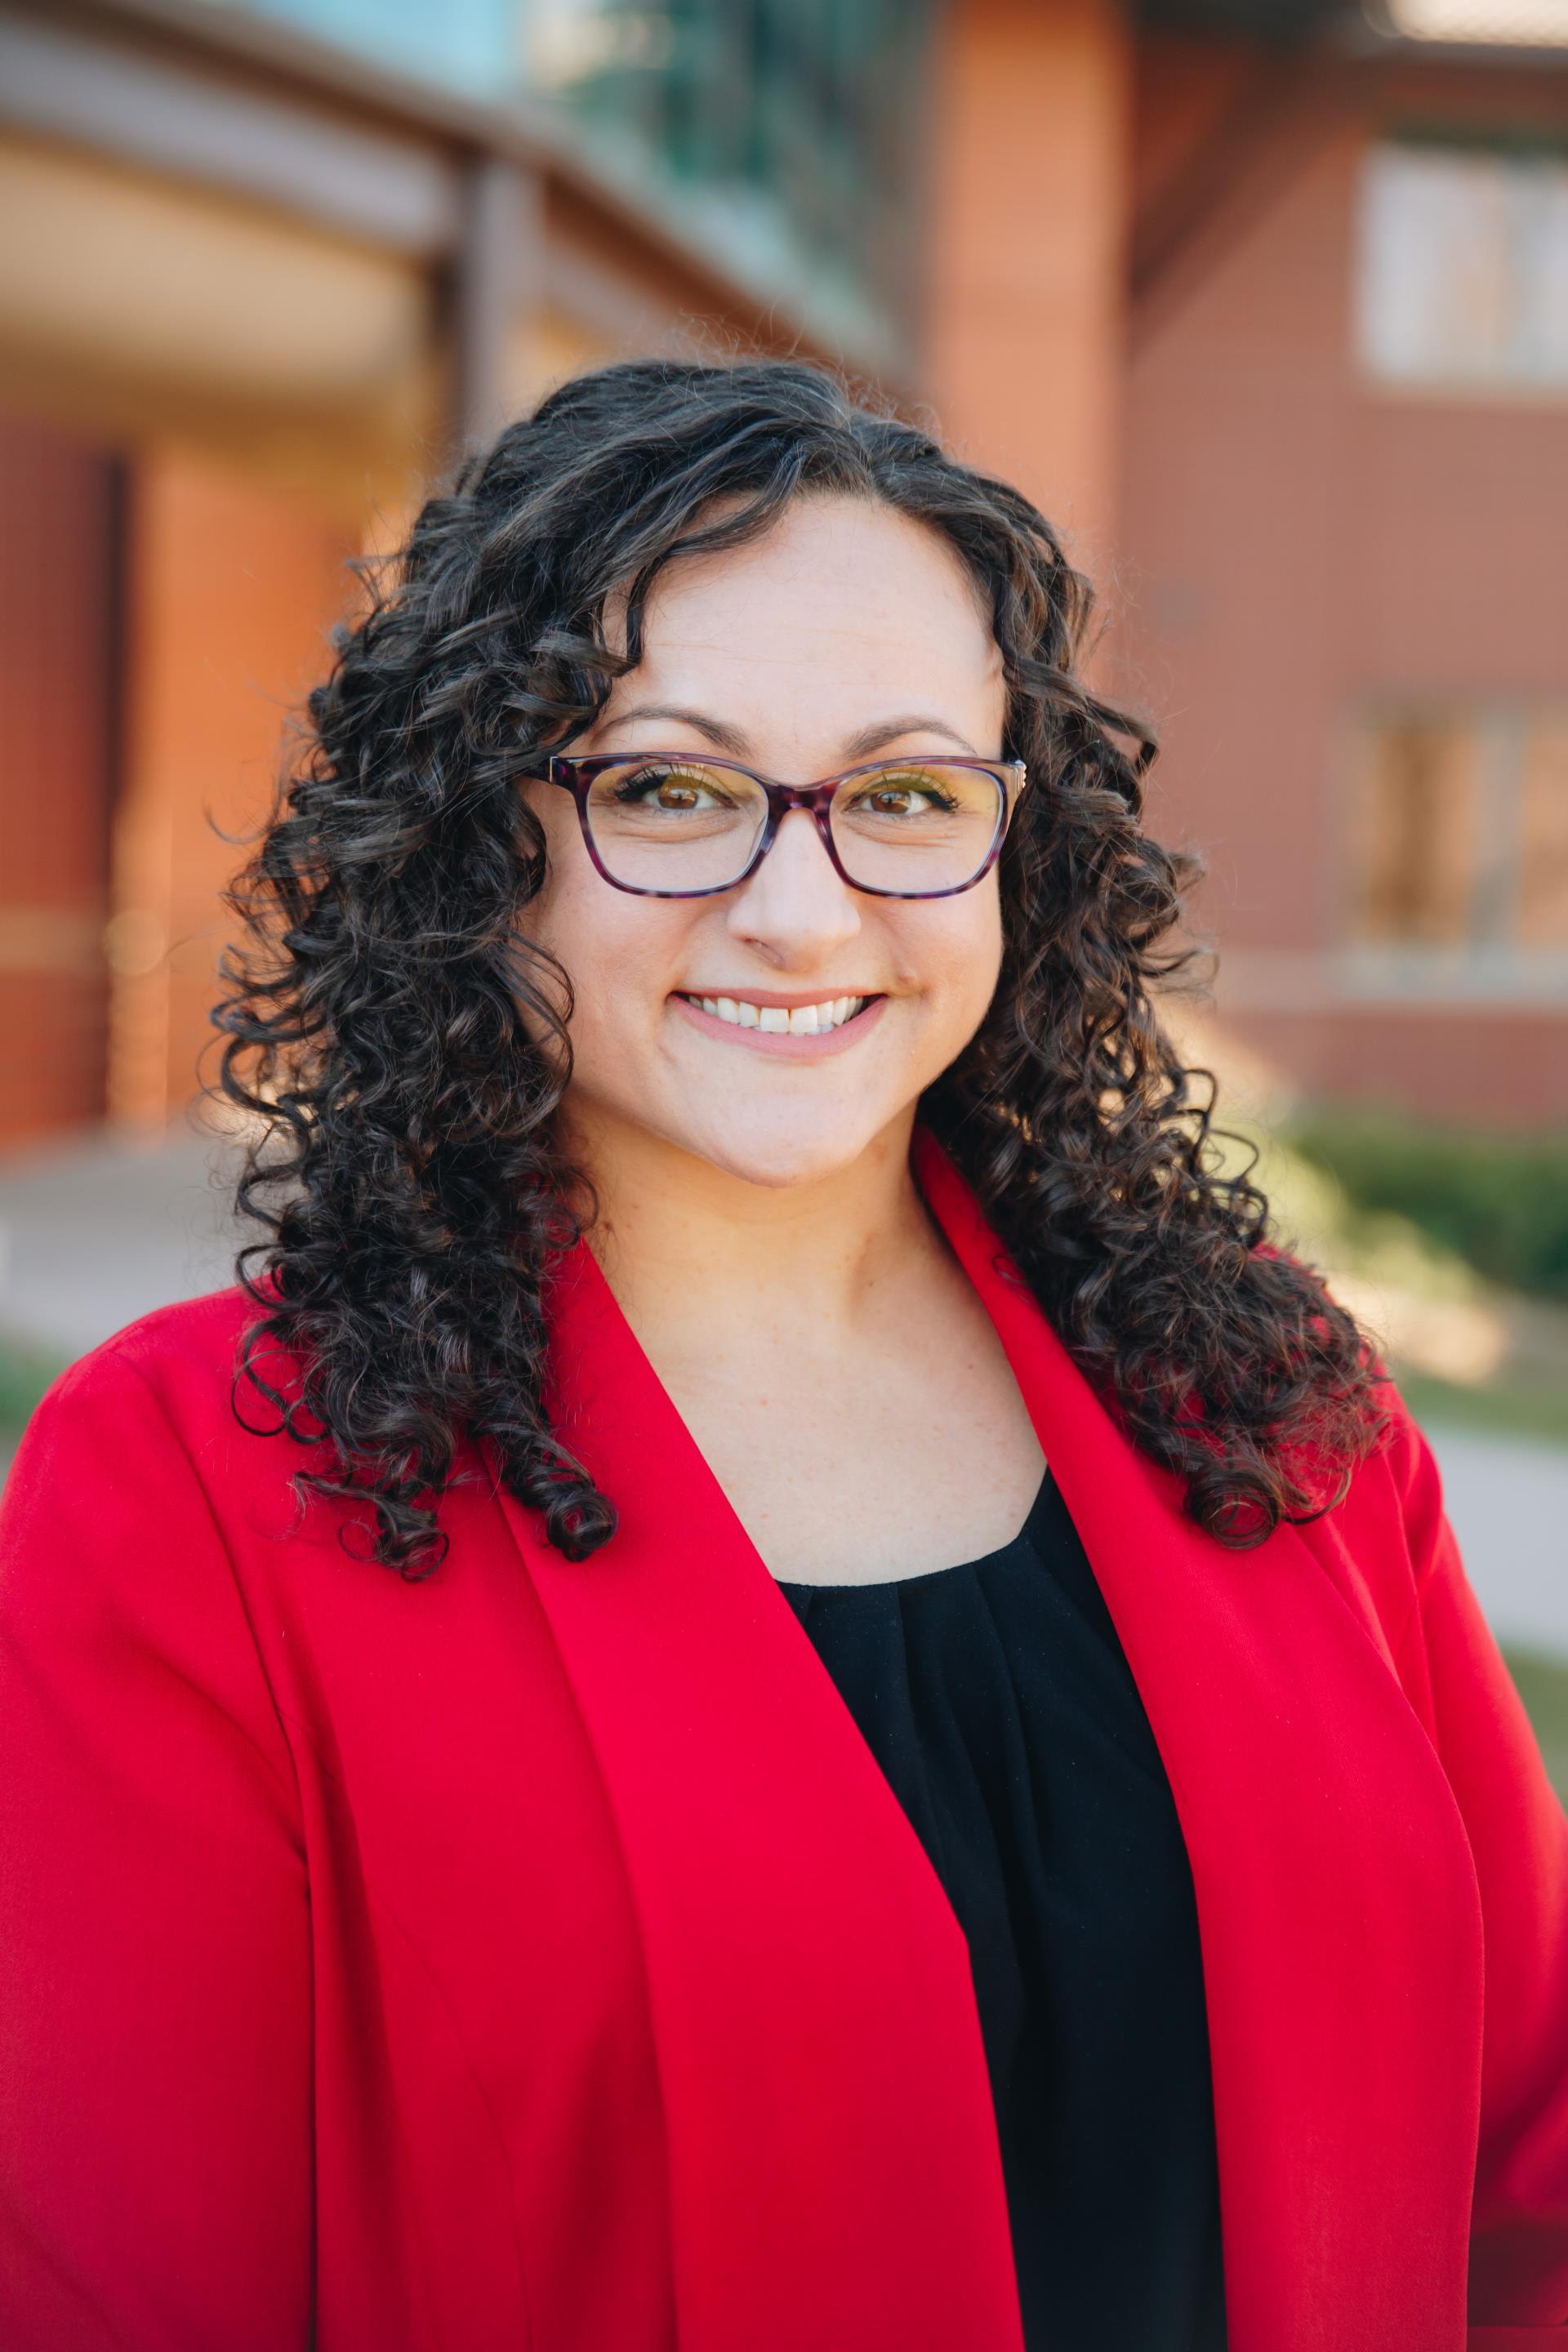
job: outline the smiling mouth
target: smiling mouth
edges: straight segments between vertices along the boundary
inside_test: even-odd
[[[731,1025],[773,1034],[801,1036],[823,1034],[842,1027],[879,998],[867,995],[845,995],[802,1006],[759,1005],[743,999],[703,996],[679,991],[684,1002]]]

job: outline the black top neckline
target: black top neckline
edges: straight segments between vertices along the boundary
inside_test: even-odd
[[[1044,1532],[1044,1523],[1054,1499],[1055,1481],[1048,1463],[1024,1523],[1016,1534],[989,1552],[968,1560],[900,1577],[853,1581],[830,1581],[775,1580],[781,1591],[791,1595],[884,1593],[897,1588],[900,1591],[963,1578],[1011,1560],[1022,1547],[1037,1546]]]
[[[946,1569],[864,1584],[784,1585],[784,1595],[930,1858],[966,1943],[992,2090],[1027,2352],[1222,2352],[1226,2336],[1222,2239],[1202,1958],[1191,1872],[1168,1779],[1129,1663],[1059,1486],[1047,1473],[1020,1535],[996,1550]]]

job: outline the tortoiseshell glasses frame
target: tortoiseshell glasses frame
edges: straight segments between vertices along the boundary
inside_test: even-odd
[[[548,754],[526,772],[567,791],[574,798],[584,845],[596,873],[612,887],[633,895],[676,900],[721,895],[740,887],[753,876],[773,846],[784,816],[797,809],[812,816],[833,869],[847,887],[864,894],[899,899],[932,899],[954,896],[975,887],[994,865],[1028,772],[1023,760],[991,761],[969,756],[918,755],[902,761],[882,757],[807,784],[784,784],[736,761],[689,751],[646,751],[584,756]],[[744,778],[765,796],[765,815],[742,867],[724,880],[680,889],[658,887],[628,880],[610,870],[595,839],[589,810],[594,783],[611,769],[621,767],[720,770]],[[901,889],[866,882],[847,869],[832,830],[832,811],[840,789],[869,774],[923,767],[944,770],[959,769],[991,778],[996,792],[994,817],[984,854],[963,878],[934,888]]]

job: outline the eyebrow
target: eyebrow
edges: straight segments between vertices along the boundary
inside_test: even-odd
[[[665,719],[687,725],[737,758],[744,758],[749,745],[744,732],[698,709],[671,704],[655,703],[635,705],[605,722],[605,730],[640,719]],[[910,713],[870,723],[845,740],[845,752],[852,759],[870,753],[906,734],[923,731],[942,735],[970,757],[981,757],[950,722],[930,714]]]

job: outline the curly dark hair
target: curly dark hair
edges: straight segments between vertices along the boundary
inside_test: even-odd
[[[1079,671],[1094,597],[1044,518],[1017,489],[955,460],[924,430],[815,362],[754,359],[720,363],[649,360],[606,365],[564,382],[425,506],[400,556],[367,572],[367,609],[336,635],[332,675],[310,696],[304,751],[229,901],[247,935],[223,966],[221,1094],[261,1120],[238,1192],[268,1237],[241,1254],[241,1279],[259,1310],[238,1371],[318,1459],[295,1486],[367,1505],[374,1556],[410,1579],[429,1573],[446,1549],[437,1509],[466,1438],[479,1442],[563,1553],[580,1560],[614,1534],[615,1509],[548,1423],[545,1282],[585,1223],[580,1176],[565,1163],[557,1117],[569,1071],[570,977],[530,943],[519,918],[543,877],[542,832],[516,786],[531,752],[586,730],[640,652],[649,588],[672,557],[754,540],[796,496],[830,493],[879,501],[944,537],[980,588],[1005,667],[1007,755],[1025,759],[1032,780],[999,865],[1005,946],[1001,981],[981,1032],[921,1106],[1068,1348],[1140,1446],[1184,1479],[1185,1508],[1204,1529],[1237,1548],[1331,1507],[1384,1424],[1371,1348],[1315,1274],[1270,1244],[1263,1193],[1218,1164],[1210,1074],[1188,1069],[1154,1014],[1150,993],[1193,953],[1168,944],[1195,865],[1142,831],[1142,780],[1156,748],[1150,730],[1090,691]],[[625,656],[605,635],[610,593],[624,595]]]

